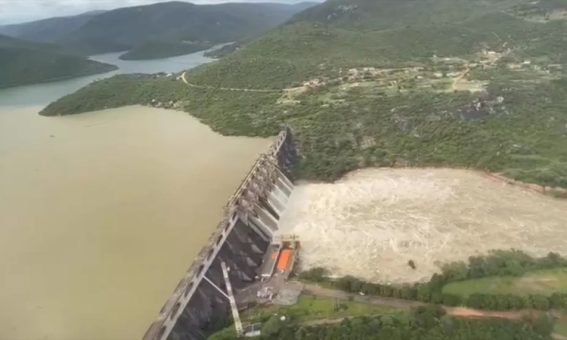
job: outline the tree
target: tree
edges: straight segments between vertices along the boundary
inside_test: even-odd
[[[555,293],[551,295],[549,299],[551,308],[558,309],[562,309],[567,308],[567,294],[561,293]]]
[[[468,275],[466,275],[470,278],[479,278],[485,276],[486,276],[486,274],[484,270],[484,258],[479,256],[475,257],[470,257],[469,260],[469,264]]]
[[[420,285],[417,289],[417,300],[424,302],[430,302],[431,300],[431,288],[429,284],[422,284],[424,285]]]
[[[449,294],[442,294],[442,302],[444,305],[453,306],[458,306],[462,304],[462,300],[460,296],[459,295]]]
[[[261,328],[261,332],[263,336],[271,337],[275,337],[279,334],[282,329],[284,325],[280,318],[281,317],[277,315],[273,315]]]
[[[411,300],[415,300],[417,297],[417,289],[412,287],[407,286],[403,286],[401,290],[401,298],[404,299]]]
[[[463,280],[467,278],[467,265],[463,262],[455,262],[444,265],[442,269],[443,275],[445,277],[447,282]]]
[[[443,301],[443,295],[441,291],[440,290],[438,291],[433,291],[431,294],[431,298],[429,302],[433,303],[434,304],[441,304]]]
[[[482,309],[493,309],[495,305],[495,303],[493,303],[493,297],[489,295],[477,293],[474,293],[469,296],[466,302],[466,305],[473,308]]]
[[[316,267],[304,272],[303,272],[299,274],[299,278],[302,279],[314,282],[320,282],[324,281],[329,273],[328,272],[325,268],[320,267]]]
[[[452,335],[458,327],[452,317],[447,315],[443,315],[440,320],[441,322],[441,326],[445,334],[446,333]]]
[[[549,310],[550,306],[550,302],[548,298],[546,296],[540,295],[530,295],[529,299],[531,307],[538,310]]]
[[[551,252],[546,256],[538,261],[540,266],[544,268],[549,268],[561,266],[564,266],[566,261],[559,255],[555,253]]]
[[[393,291],[392,287],[388,286],[382,286],[381,289],[381,294],[379,295],[386,297],[392,297],[393,295]]]
[[[510,301],[508,295],[500,294],[495,294],[494,297],[495,309],[500,310],[508,310],[511,308],[510,305]]]
[[[434,327],[439,323],[439,319],[444,315],[445,315],[445,311],[442,307],[434,305],[418,306],[412,313],[412,323],[414,327],[426,329],[430,329]]]
[[[447,283],[446,278],[442,275],[436,273],[434,274],[433,274],[428,285],[430,285],[431,290],[441,290],[443,286]]]
[[[360,280],[354,277],[350,276],[346,276],[337,280],[336,283],[337,288],[349,292],[359,292],[362,290],[363,286],[363,282]]]
[[[533,329],[538,333],[543,335],[547,335],[551,334],[554,328],[554,322],[552,318],[546,314],[541,314],[533,323]]]
[[[509,305],[510,309],[515,309],[517,310],[525,308],[528,303],[527,302],[525,297],[519,296],[509,294],[508,297]]]

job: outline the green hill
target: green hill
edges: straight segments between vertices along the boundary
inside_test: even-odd
[[[35,42],[48,43],[55,43],[69,34],[69,33],[78,29],[95,16],[105,12],[103,11],[92,11],[80,15],[65,17],[57,17],[41,20],[18,24],[0,26],[0,34],[16,38]]]
[[[301,3],[293,5],[270,3],[231,3],[212,5],[197,5],[185,2],[166,2],[150,5],[121,8],[104,12],[92,12],[73,17],[55,18],[22,24],[0,27],[0,33],[27,40],[54,43],[61,45],[73,51],[87,55],[128,50],[133,49],[124,59],[148,59],[164,57],[193,52],[197,47],[210,46],[220,43],[230,42],[257,35],[284,22],[313,3]]]
[[[81,76],[107,72],[116,69],[115,66],[92,61],[80,56],[73,55],[60,52],[58,48],[52,45],[33,43],[0,35],[0,88],[52,81]]]
[[[530,1],[526,0],[330,0],[297,15],[289,22],[251,42],[217,62],[200,67],[187,73],[188,86],[179,81],[136,76],[115,78],[94,84],[47,107],[42,114],[49,115],[77,113],[99,108],[138,103],[163,102],[192,113],[221,133],[244,135],[274,135],[282,124],[289,124],[296,132],[303,157],[297,173],[302,177],[332,180],[353,169],[368,166],[448,166],[469,167],[502,173],[516,179],[552,187],[567,187],[567,15],[567,3],[555,0]],[[108,96],[117,87],[128,90]]]
[[[203,42],[199,41],[195,42],[171,41],[148,41],[131,49],[126,53],[121,55],[119,59],[126,60],[157,59],[188,54],[204,50],[212,47],[215,45],[210,42]]]

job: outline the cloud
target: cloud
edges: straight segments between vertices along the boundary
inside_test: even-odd
[[[21,22],[46,18],[56,16],[63,16],[79,14],[85,12],[95,10],[103,10],[162,2],[171,1],[169,0],[0,0],[0,24],[16,23]],[[293,3],[301,2],[303,0],[193,0],[189,2],[200,4],[208,4],[228,2],[270,2]]]

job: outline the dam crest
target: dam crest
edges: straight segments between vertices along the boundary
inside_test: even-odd
[[[182,340],[205,339],[215,322],[228,318],[231,312],[231,304],[226,293],[227,289],[223,275],[223,264],[230,269],[228,273],[232,290],[237,294],[260,280],[260,270],[266,253],[275,233],[278,229],[279,221],[294,187],[290,177],[291,168],[297,159],[297,152],[290,128],[285,128],[277,137],[267,152],[258,158],[226,206],[223,219],[209,239],[206,246],[201,250],[190,267],[160,311],[158,319],[152,323],[143,338],[145,340]]]

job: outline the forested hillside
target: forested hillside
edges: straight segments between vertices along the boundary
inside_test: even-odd
[[[314,4],[305,2],[293,5],[270,3],[230,3],[211,5],[196,5],[191,3],[175,1],[142,6],[120,8],[100,13],[87,13],[80,16],[64,18],[56,18],[23,24],[0,27],[0,31],[12,36],[29,40],[55,43],[73,51],[87,55],[135,49],[124,59],[151,59],[191,52],[200,47],[206,48],[215,44],[230,42],[257,35],[286,21],[298,12]]]
[[[118,57],[123,60],[155,59],[164,58],[192,53],[208,49],[214,46],[214,43],[206,41],[204,42],[187,42],[179,41],[181,42],[161,41],[149,41],[135,47]]]
[[[0,35],[0,88],[51,81],[80,76],[89,75],[111,71],[116,68],[115,66],[101,63],[86,59],[86,58],[62,52],[56,47],[52,45],[33,43]]]
[[[200,67],[185,74],[188,86],[181,81],[136,77],[121,77],[94,84],[47,107],[43,115],[68,114],[127,104],[161,102],[188,111],[223,134],[273,136],[284,123],[290,125],[296,133],[303,158],[296,172],[300,177],[333,180],[353,169],[368,166],[448,166],[469,167],[502,173],[509,177],[550,187],[567,187],[567,3],[555,0],[530,1],[526,0],[331,0],[298,14],[289,22],[238,49],[218,62]],[[115,91],[119,87],[128,91]]]
[[[105,12],[103,11],[92,11],[80,15],[65,17],[58,17],[35,21],[26,23],[0,26],[0,34],[6,35],[20,39],[36,42],[49,43],[53,43],[58,41],[66,36],[71,32],[78,29],[95,16]]]

